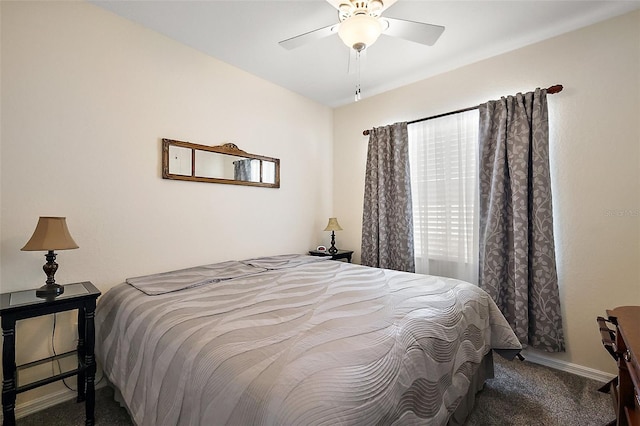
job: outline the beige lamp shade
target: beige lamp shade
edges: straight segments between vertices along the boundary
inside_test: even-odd
[[[42,251],[74,249],[79,248],[73,239],[70,234],[67,226],[65,217],[40,217],[35,230],[31,238],[21,250],[24,251]]]
[[[327,227],[323,230],[326,231],[339,231],[343,230],[339,224],[337,220],[337,218],[329,218],[329,221]]]

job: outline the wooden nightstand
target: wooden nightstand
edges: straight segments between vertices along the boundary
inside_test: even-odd
[[[315,256],[325,257],[330,256],[332,260],[345,259],[351,264],[352,255],[355,251],[342,250],[338,250],[338,253],[332,254],[327,251],[310,250],[308,255]]]
[[[85,401],[86,418],[85,425],[94,425],[95,390],[94,385],[96,367],[94,353],[95,335],[94,316],[97,298],[101,293],[90,281],[65,285],[63,294],[52,300],[48,300],[35,297],[36,289],[0,294],[0,313],[2,326],[3,344],[2,364],[3,370],[2,404],[3,408],[3,426],[15,426],[15,406],[16,394],[30,390],[68,377],[77,376],[78,402]],[[18,366],[15,362],[15,333],[16,321],[76,309],[78,310],[78,341],[77,350]],[[25,369],[71,356],[77,357],[77,368],[26,384],[19,383],[19,372]]]

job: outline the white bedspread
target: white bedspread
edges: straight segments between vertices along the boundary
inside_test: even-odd
[[[108,379],[118,387],[137,425],[314,425],[445,424],[469,388],[469,379],[489,349],[520,349],[520,344],[490,297],[475,285],[452,279],[371,268],[335,261],[322,261],[302,255],[280,261],[253,259],[242,264],[260,266],[261,273],[249,274],[241,267],[242,277],[226,279],[151,296],[126,283],[114,287],[99,300],[96,312],[97,339],[95,352]]]

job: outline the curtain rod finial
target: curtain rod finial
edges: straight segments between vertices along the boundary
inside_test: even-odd
[[[561,92],[563,90],[563,86],[559,84],[558,85],[554,85],[548,88],[547,91],[548,94],[553,94]]]

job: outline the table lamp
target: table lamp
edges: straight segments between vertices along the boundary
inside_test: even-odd
[[[48,251],[45,256],[47,263],[42,267],[47,277],[46,284],[36,290],[36,297],[49,298],[61,295],[64,291],[64,287],[56,283],[54,277],[55,273],[58,269],[58,265],[55,261],[56,257],[54,250],[76,249],[78,246],[73,239],[68,230],[65,217],[40,217],[35,230],[31,238],[21,250],[24,251]]]
[[[329,221],[327,227],[323,230],[326,231],[331,231],[331,247],[327,250],[331,254],[335,254],[339,251],[338,250],[335,245],[335,231],[338,231],[343,230],[339,224],[338,223],[337,218],[329,218]]]

